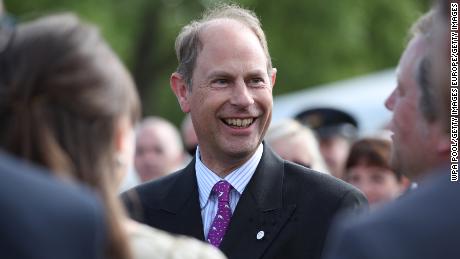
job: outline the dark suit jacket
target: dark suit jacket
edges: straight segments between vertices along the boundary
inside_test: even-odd
[[[105,230],[102,207],[95,197],[86,190],[60,182],[50,176],[44,171],[27,165],[0,152],[0,258],[17,259],[30,259],[34,258],[53,259],[65,259],[102,258],[105,244]]]
[[[456,182],[450,182],[449,168],[445,167],[435,172],[436,178],[430,179],[429,183],[421,184],[417,188],[398,200],[368,215],[343,220],[334,227],[331,234],[331,239],[328,243],[325,258],[330,259],[362,259],[366,258],[379,259],[437,259],[460,258],[460,252],[458,248],[460,241],[460,184]]]
[[[330,176],[312,171],[301,166],[282,160],[264,144],[264,151],[260,162],[253,176],[242,195],[231,219],[230,225],[222,242],[220,248],[229,258],[239,259],[278,258],[320,258],[326,234],[329,226],[334,215],[341,209],[354,207],[367,202],[364,196],[352,186]],[[129,198],[133,196],[131,192],[138,193],[139,203],[144,210],[142,222],[155,227],[174,233],[188,235],[204,241],[203,227],[199,202],[198,190],[195,173],[195,161],[192,161],[185,169],[156,181],[146,183],[124,194],[125,203],[130,211],[134,211],[136,206]],[[258,231],[264,231],[264,236],[260,241],[256,238]]]

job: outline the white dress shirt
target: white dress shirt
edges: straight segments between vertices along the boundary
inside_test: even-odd
[[[260,144],[253,156],[241,166],[230,173],[223,179],[209,169],[201,160],[198,146],[195,156],[196,156],[195,168],[199,194],[199,198],[205,238],[207,238],[208,232],[214,218],[217,212],[218,201],[216,195],[212,193],[212,188],[218,181],[225,180],[230,183],[233,187],[230,192],[230,206],[233,213],[242,194],[248,183],[252,177],[261,159],[263,151],[263,144]]]

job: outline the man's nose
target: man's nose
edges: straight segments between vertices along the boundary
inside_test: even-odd
[[[251,105],[254,104],[254,99],[244,80],[237,80],[234,87],[231,100],[230,103],[236,106],[246,107]]]
[[[395,95],[395,90],[392,91],[392,92],[387,98],[385,102],[385,106],[388,110],[393,111]]]

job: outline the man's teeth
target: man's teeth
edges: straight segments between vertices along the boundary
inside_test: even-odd
[[[225,121],[228,125],[232,126],[241,127],[246,127],[250,126],[253,123],[254,119],[252,118],[248,118],[250,119],[225,119]]]

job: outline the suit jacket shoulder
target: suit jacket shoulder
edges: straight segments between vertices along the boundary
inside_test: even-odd
[[[201,210],[199,204],[198,188],[195,173],[195,160],[192,160],[185,168],[162,178],[142,184],[122,194],[122,199],[131,217],[136,220],[155,228],[178,234],[191,236],[204,241],[204,237],[201,216]]]
[[[457,221],[460,216],[460,209],[458,205],[460,201],[460,186],[455,182],[451,182],[445,166],[432,174],[437,175],[415,190],[397,200],[370,214],[364,214],[357,217],[344,219],[336,224],[327,248],[328,259],[339,258],[377,258],[393,258],[397,259],[410,258],[423,258],[427,259],[444,258],[458,258],[458,251],[455,244],[460,243],[460,226]]]
[[[342,210],[343,209],[351,209],[367,205],[367,202],[362,193],[353,186],[341,180],[331,176],[308,169],[288,161],[283,161],[286,173],[285,177],[287,186],[294,190],[298,190],[299,193],[294,196],[309,197],[317,202],[323,203],[324,206],[328,206],[332,209]]]
[[[170,191],[179,180],[179,183],[184,174],[185,168],[176,172],[156,180],[147,182],[135,187],[134,188],[123,193],[121,197],[123,201],[127,207],[129,212],[134,214],[131,216],[139,216],[139,213],[135,212],[135,210],[139,209],[143,211],[159,208],[164,202]],[[142,211],[139,219],[143,219]]]
[[[9,258],[19,258],[23,259],[30,258],[102,258],[105,244],[105,230],[103,209],[98,199],[87,190],[79,187],[61,182],[49,175],[50,173],[26,164],[4,154],[0,152],[0,209],[2,213],[2,219],[0,223],[0,249],[2,257]]]

